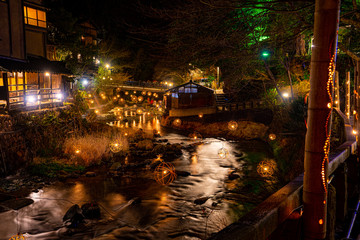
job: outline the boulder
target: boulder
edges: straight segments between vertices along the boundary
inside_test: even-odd
[[[101,215],[100,210],[100,208],[97,202],[92,202],[90,203],[86,203],[81,206],[82,213],[85,218],[90,219],[99,219]]]
[[[119,162],[115,162],[111,165],[110,170],[112,171],[116,171],[121,170],[122,164]]]
[[[205,203],[210,197],[202,197],[200,198],[199,198],[195,200],[194,201],[195,204],[197,205],[201,205]]]
[[[66,222],[71,222],[70,227],[77,227],[79,223],[82,223],[84,219],[84,217],[80,208],[76,203],[75,205],[71,206],[65,214],[63,218],[63,221]]]
[[[186,171],[175,170],[175,174],[176,172],[177,176],[181,176],[186,177],[190,175],[191,175],[191,173]]]
[[[228,179],[230,180],[234,180],[238,178],[241,178],[239,177],[241,176],[236,173],[233,172],[229,174]]]

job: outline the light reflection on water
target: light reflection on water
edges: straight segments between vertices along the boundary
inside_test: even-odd
[[[57,183],[29,196],[36,202],[31,205],[20,209],[16,219],[16,211],[10,211],[0,214],[0,218],[5,220],[6,224],[0,224],[0,236],[5,236],[6,240],[11,236],[17,233],[17,229],[20,225],[22,233],[29,232],[28,239],[62,239],[57,237],[63,226],[62,219],[68,208],[74,204],[81,205],[90,201],[96,201],[100,204],[103,217],[115,220],[106,226],[108,234],[97,233],[105,239],[114,239],[114,235],[129,234],[134,236],[144,234],[150,239],[168,239],[168,235],[174,235],[182,236],[186,239],[199,239],[205,237],[205,225],[207,234],[219,230],[232,222],[232,216],[229,212],[229,205],[225,200],[216,207],[211,206],[224,193],[224,184],[231,169],[242,167],[237,161],[233,152],[239,148],[239,144],[212,138],[194,141],[185,136],[180,135],[161,128],[159,119],[146,116],[142,115],[137,122],[130,124],[150,132],[156,129],[163,135],[160,139],[166,139],[172,144],[179,143],[185,146],[196,144],[194,151],[183,150],[183,156],[170,162],[180,171],[186,171],[192,174],[187,177],[179,176],[173,183],[168,186],[159,185],[154,181],[150,170],[140,169],[127,173],[127,177],[112,177],[105,174],[94,178],[82,178],[64,183]],[[224,160],[218,156],[218,150],[223,147],[229,151],[229,155]],[[194,205],[194,200],[203,197],[210,197],[202,206]],[[117,121],[113,123],[113,127],[129,126],[128,122]],[[134,227],[137,231],[121,228],[124,224]],[[132,199],[138,197],[142,199],[140,203],[134,204]],[[84,232],[82,237],[76,239],[94,239],[84,237],[89,234]]]

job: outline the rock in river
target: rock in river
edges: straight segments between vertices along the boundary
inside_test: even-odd
[[[199,198],[195,200],[194,199],[194,203],[197,205],[201,205],[205,203],[210,197],[201,197],[203,198]]]
[[[92,202],[90,203],[86,203],[81,206],[82,214],[83,214],[85,218],[90,219],[99,219],[101,215],[100,212],[100,208],[97,202]]]

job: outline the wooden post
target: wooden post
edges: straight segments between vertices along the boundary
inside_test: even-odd
[[[335,76],[335,80],[334,91],[335,95],[334,102],[334,107],[338,109],[340,109],[340,103],[339,86],[339,73],[340,72],[336,71]]]
[[[327,183],[328,179],[327,173],[330,142],[331,116],[333,104],[332,96],[336,55],[337,38],[337,34],[339,19],[340,0],[316,0],[315,7],[314,36],[314,46],[312,50],[310,77],[310,88],[308,114],[308,127],[306,137],[305,147],[303,197],[304,209],[304,240],[317,239],[324,239],[326,236],[327,195],[328,187]]]
[[[350,116],[350,72],[348,72],[346,73],[345,90],[345,114],[349,120]]]

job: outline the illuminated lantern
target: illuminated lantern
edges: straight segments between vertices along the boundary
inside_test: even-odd
[[[203,113],[201,113],[197,116],[200,118],[204,117],[203,116]]]
[[[111,142],[109,146],[110,150],[114,153],[120,152],[122,147],[119,141],[115,140],[116,141]]]
[[[172,183],[176,178],[175,168],[172,164],[164,162],[162,162],[155,168],[154,173],[154,178],[159,184],[166,185]]]
[[[141,96],[139,96],[138,99],[139,102],[142,102],[143,101],[143,97]]]
[[[146,95],[146,91],[144,91],[143,90],[142,95]]]
[[[223,148],[220,148],[218,152],[218,156],[223,159],[225,159],[229,153],[227,149],[222,147]]]
[[[136,91],[132,92],[135,94],[136,94]]]
[[[150,92],[148,92],[148,96],[151,96],[153,94]]]
[[[171,123],[175,126],[180,126],[181,124],[181,120],[180,119],[176,119]]]
[[[99,110],[95,110],[95,113],[98,114],[100,113]]]
[[[263,177],[271,177],[274,173],[276,169],[276,162],[273,160],[263,160],[258,164],[257,169],[258,174]]]
[[[130,94],[126,91],[125,94],[126,95]]]
[[[8,240],[25,240],[25,238],[22,234],[18,234],[13,236]]]
[[[235,121],[230,121],[228,124],[228,129],[233,131],[237,129],[238,125],[239,124]]]
[[[137,111],[137,114],[142,114],[144,112],[140,109],[137,109],[136,113]]]
[[[275,140],[276,139],[276,135],[272,133],[270,134],[269,135],[269,139],[271,140]]]

